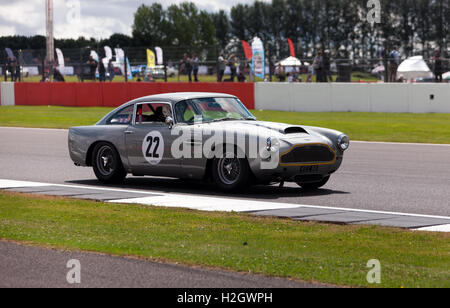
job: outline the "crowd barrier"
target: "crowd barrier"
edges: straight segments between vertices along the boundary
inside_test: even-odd
[[[164,93],[177,92],[216,92],[229,94],[238,96],[248,108],[254,109],[254,83],[17,83],[13,85],[14,105],[35,106],[49,105],[62,106],[91,107],[117,107],[133,99],[145,96]]]
[[[304,83],[291,84],[285,83],[256,83],[255,88],[255,108],[265,110],[291,111],[300,112],[375,112],[398,113],[450,113],[450,84],[418,84],[354,83],[326,83],[322,84]]]
[[[135,98],[155,94],[175,92],[213,92],[226,93],[238,96],[249,109],[271,110],[305,112],[376,112],[399,113],[450,113],[450,84],[423,84],[343,83],[314,84],[310,83],[209,83],[15,83],[1,83],[0,89],[1,97],[1,105],[26,105],[30,106],[47,105],[92,107],[96,106],[115,107]]]

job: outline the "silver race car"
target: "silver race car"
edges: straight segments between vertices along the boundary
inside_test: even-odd
[[[103,183],[120,183],[129,174],[136,176],[158,176],[178,178],[212,180],[221,190],[232,191],[241,189],[252,183],[263,184],[294,182],[306,189],[316,189],[325,185],[342,163],[344,151],[349,148],[349,138],[341,132],[322,128],[258,121],[246,108],[237,97],[225,94],[209,93],[174,93],[143,97],[127,103],[111,112],[93,126],[70,128],[68,141],[70,155],[76,166],[92,166],[97,178]]]

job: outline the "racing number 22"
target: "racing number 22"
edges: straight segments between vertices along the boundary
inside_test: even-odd
[[[159,158],[158,149],[160,145],[160,138],[158,137],[148,136],[146,141],[149,143],[146,153],[146,157],[151,158]],[[154,145],[154,147],[152,152],[152,148]]]

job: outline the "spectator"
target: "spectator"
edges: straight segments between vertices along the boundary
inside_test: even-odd
[[[434,56],[433,58],[434,62],[434,66],[435,82],[441,83],[443,80],[443,76],[442,78],[443,72],[443,65],[439,50],[436,49],[434,52]]]
[[[2,72],[4,76],[4,81],[7,82],[7,65],[9,64],[5,63],[4,63],[2,67]]]
[[[241,71],[238,76],[238,82],[246,82],[246,78],[245,76]]]
[[[111,60],[113,59],[109,60],[108,66],[109,80],[111,83],[114,79],[115,75],[115,69],[113,64],[113,60]]]
[[[199,64],[199,60],[195,53],[192,56],[192,65],[193,69],[194,79],[195,82],[199,82],[198,78]]]
[[[313,65],[314,71],[316,75],[316,82],[323,82],[323,54],[321,50],[319,50],[317,55],[314,60]]]
[[[53,73],[53,80],[56,82],[65,82],[65,81],[64,77],[56,66],[54,66]]]
[[[228,62],[229,67],[230,65],[231,75],[231,82],[235,82],[235,79],[237,75],[237,60],[235,54],[231,54],[229,57]]]
[[[323,58],[323,82],[329,82],[327,81],[333,82],[333,79],[331,73],[331,61],[328,50],[327,49],[324,53]]]
[[[219,56],[218,61],[218,75],[217,80],[218,82],[222,82],[225,70],[226,65],[226,61],[224,56],[223,53]]]
[[[286,80],[286,75],[284,69],[281,64],[280,62],[275,70],[275,74],[279,81],[280,82],[285,82]]]
[[[90,56],[89,61],[86,63],[89,65],[90,71],[90,78],[92,81],[96,81],[96,71],[98,66],[98,62],[92,57],[94,56]]]
[[[293,83],[295,82],[295,78],[293,73],[289,73],[288,72],[287,77],[289,83]]]
[[[100,61],[98,65],[99,77],[99,81],[102,82],[106,82],[106,69],[104,65],[103,61]]]
[[[12,57],[8,58],[8,71],[10,72],[11,76],[11,81],[14,82],[16,81],[16,75],[17,65],[17,61],[16,57]]]
[[[397,49],[397,47],[394,47],[388,57],[389,63],[389,71],[388,82],[396,82],[397,80],[397,73],[398,67],[400,63],[400,55]]]
[[[183,71],[188,75],[189,81],[190,82],[192,82],[192,64],[191,60],[188,55],[188,54],[184,53],[183,58],[180,62],[180,73],[184,72]]]

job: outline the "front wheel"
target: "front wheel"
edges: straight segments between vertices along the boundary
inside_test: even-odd
[[[239,191],[248,186],[250,177],[250,168],[246,159],[232,158],[227,158],[226,155],[222,158],[218,158],[214,159],[213,166],[212,174],[214,182],[218,187],[224,191],[231,192]]]
[[[102,142],[96,145],[94,149],[92,159],[94,172],[99,181],[106,184],[115,184],[123,182],[126,176],[126,172],[122,164],[119,153],[117,151],[113,146],[107,143]]]
[[[306,190],[316,190],[326,185],[330,178],[330,176],[328,176],[319,181],[320,182],[304,183],[297,182],[297,184]]]

